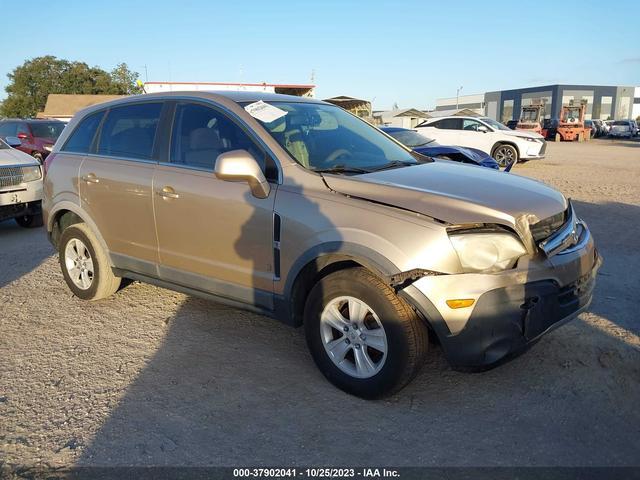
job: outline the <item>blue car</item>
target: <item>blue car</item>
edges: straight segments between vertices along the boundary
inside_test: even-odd
[[[453,146],[444,146],[422,135],[415,130],[397,127],[380,127],[381,130],[416,152],[430,157],[450,160],[495,169],[499,169],[499,163],[486,153],[478,149]]]

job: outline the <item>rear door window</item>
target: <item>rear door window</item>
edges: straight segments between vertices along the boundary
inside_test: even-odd
[[[109,110],[101,130],[97,153],[101,155],[128,158],[150,160],[153,155],[153,146],[163,104],[159,103],[143,103],[116,107]]]
[[[79,153],[90,153],[92,145],[96,132],[105,113],[103,110],[89,115],[83,119],[75,129],[66,142],[61,151]]]
[[[435,123],[433,126],[440,129],[457,130],[462,129],[462,119],[456,118],[446,118],[448,119],[443,119]]]

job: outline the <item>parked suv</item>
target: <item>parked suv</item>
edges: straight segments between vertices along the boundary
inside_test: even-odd
[[[5,119],[0,121],[0,137],[3,139],[10,136],[20,138],[21,144],[18,149],[34,157],[41,163],[51,151],[53,145],[62,132],[66,124],[60,121],[54,120],[26,119]]]
[[[177,92],[129,97],[85,109],[74,117],[45,162],[45,220],[51,240],[58,251],[64,280],[76,297],[95,301],[117,292],[122,278],[141,280],[269,315],[294,326],[304,325],[308,346],[318,367],[332,383],[353,394],[372,399],[397,391],[409,381],[422,365],[430,334],[437,336],[449,361],[456,367],[489,366],[540,338],[546,332],[581,313],[590,302],[600,260],[589,231],[565,196],[542,183],[489,169],[434,160],[415,154],[371,125],[336,106],[314,99],[253,92]]]
[[[427,119],[416,127],[417,131],[427,137],[435,139],[438,143],[478,149],[489,154],[503,167],[515,162],[543,158],[546,150],[546,142],[543,136],[537,133],[520,130],[513,130],[498,122],[488,117],[472,117],[451,116],[447,117]]]
[[[20,147],[20,140],[14,137],[8,137],[7,142],[0,140],[0,221],[14,219],[21,227],[39,227],[43,225],[41,205],[43,187],[41,166],[35,159],[13,147]]]

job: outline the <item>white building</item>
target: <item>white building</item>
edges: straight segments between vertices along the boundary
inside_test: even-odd
[[[235,83],[213,82],[144,82],[144,92],[149,93],[179,91],[259,91],[263,92],[284,94],[307,97],[314,97],[315,93],[315,85],[279,84],[257,83]]]
[[[485,94],[470,94],[468,95],[462,95],[455,97],[437,99],[435,111],[444,110],[453,110],[466,109],[473,110],[476,114],[484,115],[485,111]]]
[[[634,98],[632,112],[632,119],[636,119],[640,118],[640,87],[636,87],[635,90],[634,94]]]

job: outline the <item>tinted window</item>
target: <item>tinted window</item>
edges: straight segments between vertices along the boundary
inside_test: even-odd
[[[176,109],[172,139],[172,154],[171,159],[172,163],[213,170],[218,155],[229,151],[241,149],[246,150],[257,160],[268,178],[274,178],[273,164],[268,169],[265,164],[266,154],[250,138],[242,129],[225,115],[207,106],[199,104],[179,104]]]
[[[444,119],[437,122],[432,125],[440,129],[445,129],[458,130],[462,128],[462,119],[447,118],[449,119]]]
[[[65,124],[61,122],[40,122],[36,123],[31,123],[31,130],[34,137],[43,138],[57,139],[63,131]]]
[[[98,149],[98,154],[111,156],[141,159],[151,159],[155,135],[162,108],[162,103],[144,103],[113,108],[109,110],[101,131]]]
[[[62,150],[64,151],[80,153],[89,153],[97,129],[103,117],[105,112],[101,110],[101,112],[94,113],[84,118],[75,129],[66,142]]]
[[[17,127],[17,123],[13,122],[2,122],[4,123],[0,123],[0,136],[4,138],[8,137],[9,136],[16,136]]]
[[[19,123],[17,129],[17,135],[22,135],[20,134],[26,135],[30,137],[31,135],[31,133],[29,127],[26,123]]]

